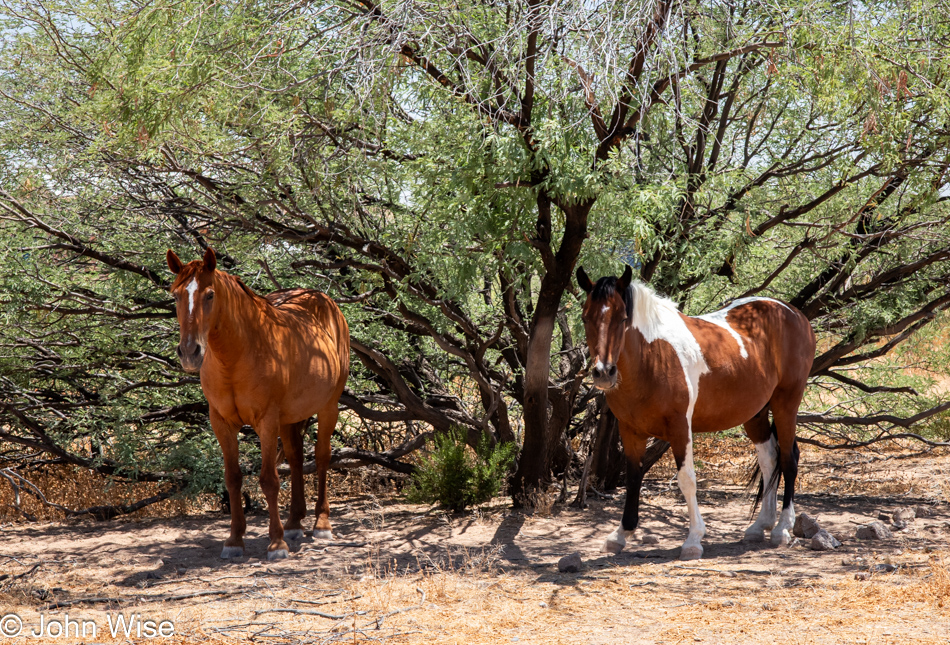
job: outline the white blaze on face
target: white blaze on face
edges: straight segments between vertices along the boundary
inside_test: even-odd
[[[186,290],[188,293],[189,299],[188,309],[189,307],[189,316],[193,315],[193,311],[195,299],[195,294],[198,288],[198,284],[196,278],[193,278],[191,282],[187,285]]]

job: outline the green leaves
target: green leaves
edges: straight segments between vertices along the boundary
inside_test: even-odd
[[[406,492],[407,500],[416,503],[438,503],[455,512],[461,512],[467,507],[484,503],[491,500],[502,488],[517,450],[513,443],[491,445],[488,434],[482,434],[477,447],[474,451],[466,445],[462,430],[456,429],[433,438],[434,450],[422,459]]]

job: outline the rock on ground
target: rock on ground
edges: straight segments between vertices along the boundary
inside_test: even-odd
[[[659,543],[659,539],[657,536],[648,534],[643,536],[642,541],[641,539],[642,544],[649,545],[654,545]]]
[[[856,537],[859,539],[870,540],[878,540],[893,537],[890,531],[881,521],[874,521],[858,528],[856,532]]]
[[[897,511],[893,514],[893,518],[894,522],[910,522],[916,518],[916,509],[912,507],[910,508],[904,508]]]
[[[800,513],[796,519],[793,529],[793,534],[798,537],[813,538],[818,532],[822,530],[815,518],[813,518],[805,513]]]
[[[841,545],[841,542],[836,539],[832,534],[822,528],[813,536],[810,546],[812,550],[824,551],[833,550]]]
[[[579,552],[575,552],[561,558],[558,562],[558,571],[565,573],[575,573],[579,571],[582,565],[581,557]]]

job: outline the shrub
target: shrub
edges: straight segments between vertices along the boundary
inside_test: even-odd
[[[468,506],[484,503],[497,494],[501,489],[517,450],[517,446],[512,443],[498,444],[492,448],[487,434],[482,435],[476,450],[471,450],[464,441],[464,430],[455,429],[434,438],[434,450],[421,461],[406,492],[408,501],[419,503],[438,503],[456,512],[464,510]]]

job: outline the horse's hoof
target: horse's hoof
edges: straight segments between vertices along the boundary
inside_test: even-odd
[[[268,561],[284,559],[289,557],[289,553],[287,549],[275,549],[275,550],[267,552],[267,557]]]
[[[224,546],[220,555],[221,559],[230,559],[235,558],[242,557],[244,553],[243,547],[235,546]]]
[[[700,559],[703,554],[703,547],[683,547],[681,551],[680,560],[693,560]]]
[[[616,555],[620,553],[623,549],[625,545],[615,541],[607,540],[604,544],[602,551],[604,553],[610,553]]]
[[[287,540],[301,540],[304,536],[304,531],[301,529],[285,529],[284,534],[284,538]]]
[[[771,537],[771,544],[776,547],[787,545],[792,541],[792,537],[787,529],[783,529],[781,530],[773,530]]]
[[[750,543],[760,543],[765,541],[764,531],[760,530],[753,530],[751,529],[746,531],[742,540],[743,542]]]
[[[313,535],[314,539],[327,540],[333,540],[332,530],[319,530],[315,529]]]

